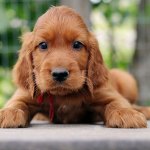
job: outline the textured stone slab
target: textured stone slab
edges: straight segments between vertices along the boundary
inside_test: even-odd
[[[142,150],[140,149],[146,150],[150,150],[150,123],[148,121],[149,127],[145,129],[118,129],[106,128],[102,125],[98,124],[94,125],[57,125],[49,124],[46,122],[33,122],[29,128],[7,129],[0,129],[0,150],[100,150]]]

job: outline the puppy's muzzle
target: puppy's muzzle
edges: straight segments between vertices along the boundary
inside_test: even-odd
[[[53,80],[58,81],[56,82],[61,82],[65,81],[68,77],[69,75],[69,71],[67,69],[63,68],[56,68],[52,70],[51,74],[53,78]]]

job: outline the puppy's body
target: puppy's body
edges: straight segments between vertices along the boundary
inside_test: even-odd
[[[104,64],[98,45],[97,41],[93,35],[88,30],[81,17],[76,12],[69,8],[63,6],[59,7],[54,7],[50,9],[43,15],[39,18],[34,28],[33,32],[27,33],[23,36],[23,43],[20,52],[19,58],[14,68],[13,75],[14,73],[14,80],[18,88],[12,98],[9,100],[4,109],[0,110],[0,127],[24,127],[28,125],[35,114],[41,112],[50,116],[54,114],[54,118],[51,118],[54,123],[85,123],[99,121],[101,118],[108,127],[137,128],[146,127],[146,120],[145,115],[148,119],[150,115],[149,108],[143,110],[143,108],[135,108],[129,103],[134,103],[137,98],[137,88],[136,83],[132,76],[122,71],[116,70],[108,71]],[[40,105],[37,101],[39,96],[43,97],[43,101]],[[50,102],[50,96],[52,99]]]
[[[137,84],[134,78],[133,77],[133,76],[126,72],[121,70],[115,69],[111,69],[110,72],[110,76],[113,87],[122,95],[128,100],[129,100],[129,102],[133,104],[134,103],[135,103],[138,98],[138,91]]]

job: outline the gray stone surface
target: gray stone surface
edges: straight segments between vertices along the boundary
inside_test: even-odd
[[[49,124],[46,122],[33,122],[29,128],[7,129],[0,129],[0,150],[142,150],[150,150],[150,122],[147,123],[149,124],[148,128],[142,129],[118,129],[106,128],[102,125],[98,124],[92,125],[57,125]]]

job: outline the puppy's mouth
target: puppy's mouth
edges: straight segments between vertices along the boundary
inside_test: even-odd
[[[42,77],[41,75],[41,80],[38,80],[42,82],[40,82],[39,86],[42,92],[47,92],[52,94],[53,95],[58,95],[62,96],[73,93],[73,92],[77,92],[78,90],[82,88],[85,82],[85,72],[83,71],[77,71],[73,73],[69,73],[66,70],[62,69],[56,70],[55,68],[54,72],[52,72],[51,78],[49,78],[49,74],[44,73]]]
[[[52,85],[50,89],[49,89],[51,94],[55,95],[59,95],[63,96],[69,94],[70,94],[79,90],[82,86],[82,84],[80,87],[76,88],[71,87],[71,86],[64,82],[58,82],[60,83],[55,82],[57,83],[53,84],[53,87]]]
[[[70,94],[74,91],[66,88],[61,88],[59,87],[57,88],[50,89],[50,93],[54,95],[58,95],[63,96],[69,94]]]

